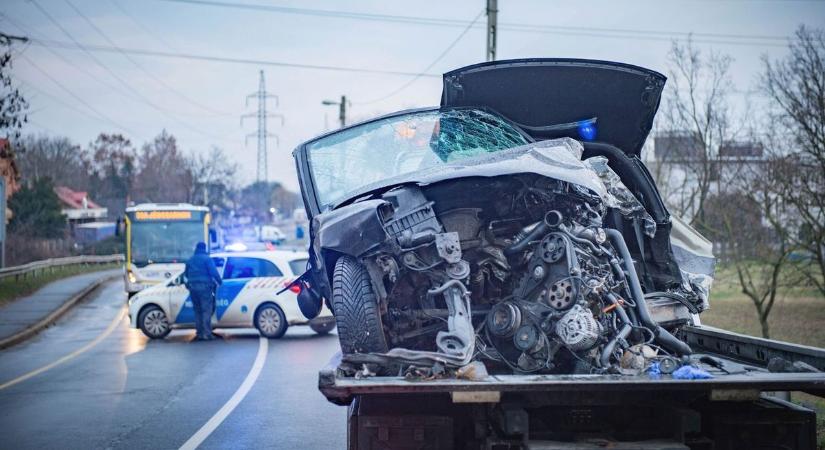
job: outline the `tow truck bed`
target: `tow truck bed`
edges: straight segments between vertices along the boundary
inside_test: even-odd
[[[698,353],[712,356],[737,373],[727,373],[719,368],[701,364],[714,378],[701,380],[682,380],[663,375],[657,378],[646,375],[492,375],[481,381],[455,379],[411,380],[400,377],[373,376],[359,379],[343,376],[338,369],[340,353],[319,374],[319,390],[334,404],[351,404],[349,418],[349,449],[390,448],[458,448],[456,443],[473,442],[468,448],[592,448],[580,437],[606,433],[611,445],[628,444],[630,448],[747,448],[741,445],[781,444],[785,448],[815,448],[815,413],[778,398],[764,396],[771,392],[802,391],[825,398],[825,349],[816,348],[745,336],[709,327],[686,327],[678,335]],[[822,372],[768,372],[768,362],[777,357],[792,362],[802,362]],[[416,439],[430,446],[411,446]],[[627,417],[638,417],[645,419],[627,422]]]
[[[402,377],[377,376],[358,379],[341,376],[337,368],[340,361],[340,353],[319,373],[319,389],[331,402],[345,402],[354,395],[469,392],[559,392],[584,391],[593,393],[609,391],[699,391],[726,390],[749,391],[802,391],[825,397],[825,349],[805,346],[747,336],[709,327],[687,327],[679,334],[696,352],[711,355],[725,363],[746,364],[763,370],[734,374],[729,374],[717,368],[702,365],[715,378],[702,380],[678,380],[666,375],[655,378],[645,375],[634,376],[614,375],[491,375],[483,381],[452,379],[439,379],[424,381],[409,380]],[[821,373],[773,373],[766,370],[767,363],[776,356],[790,361],[801,361],[821,371]]]

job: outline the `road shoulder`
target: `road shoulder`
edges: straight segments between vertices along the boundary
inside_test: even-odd
[[[49,326],[73,306],[95,291],[99,286],[121,274],[120,268],[102,271],[87,273],[66,278],[52,282],[32,294],[18,299],[0,307],[0,349],[9,347],[28,339]]]

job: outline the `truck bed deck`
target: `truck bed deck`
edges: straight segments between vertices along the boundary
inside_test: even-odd
[[[701,367],[713,375],[711,379],[691,380],[675,379],[668,375],[653,377],[647,374],[631,376],[623,375],[491,375],[480,381],[456,379],[410,380],[400,377],[377,376],[358,379],[342,376],[338,368],[341,354],[319,373],[319,389],[332,402],[345,403],[354,396],[368,394],[451,393],[457,402],[455,392],[466,401],[490,401],[502,393],[531,392],[554,393],[569,395],[576,393],[598,394],[610,391],[663,393],[707,393],[711,395],[756,395],[765,391],[801,391],[825,397],[825,349],[804,346],[741,335],[709,327],[685,327],[679,336],[697,352],[713,356],[730,367],[748,367],[752,369],[743,373],[730,373],[702,363]],[[791,362],[800,361],[822,372],[769,372],[766,368],[769,361],[777,356]]]

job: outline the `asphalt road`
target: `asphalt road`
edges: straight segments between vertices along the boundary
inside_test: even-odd
[[[0,448],[180,448],[234,398],[258,359],[264,365],[248,392],[216,428],[207,433],[199,448],[346,448],[346,408],[329,404],[317,389],[317,372],[339,348],[336,335],[318,336],[306,327],[292,327],[282,339],[269,341],[266,351],[257,356],[262,345],[255,330],[228,330],[224,341],[194,342],[194,330],[174,331],[163,341],[150,341],[138,330],[130,329],[123,310],[126,300],[120,280],[105,285],[92,298],[78,305],[53,326],[27,342],[0,352]],[[31,373],[60,360],[64,361],[44,371]]]

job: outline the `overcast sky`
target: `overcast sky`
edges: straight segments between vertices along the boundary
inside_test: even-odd
[[[29,45],[15,45],[14,78],[31,103],[27,132],[64,135],[84,146],[102,132],[121,132],[139,146],[165,129],[174,134],[185,151],[207,151],[213,144],[222,148],[241,165],[240,185],[255,179],[256,141],[252,137],[245,146],[245,135],[256,130],[254,118],[240,126],[240,114],[256,111],[254,99],[246,108],[245,97],[257,90],[259,69],[265,71],[267,91],[280,97],[278,108],[271,100],[268,111],[284,115],[284,123],[271,118],[268,129],[281,139],[269,143],[269,178],[298,189],[291,153],[295,145],[337,125],[337,108],[320,104],[324,99],[337,100],[344,93],[352,102],[351,119],[358,120],[408,107],[437,105],[442,81],[436,76],[422,76],[411,83],[413,75],[425,70],[432,75],[485,60],[484,0],[329,1],[220,0],[224,4],[245,4],[287,7],[276,11],[209,5],[189,0],[1,0],[0,31],[35,38]],[[530,1],[499,0],[498,58],[571,57],[622,61],[667,73],[667,54],[671,40],[691,31],[701,50],[726,53],[734,58],[732,75],[740,94],[753,87],[762,54],[779,57],[787,52],[780,37],[790,36],[798,25],[825,26],[825,1],[761,0]],[[126,57],[116,49],[193,55],[256,61],[252,63],[195,60],[133,53]],[[404,73],[371,73],[296,67],[307,65]],[[439,62],[433,63],[463,32],[463,37]],[[477,27],[465,29],[475,18]],[[288,65],[262,65],[263,61]]]

